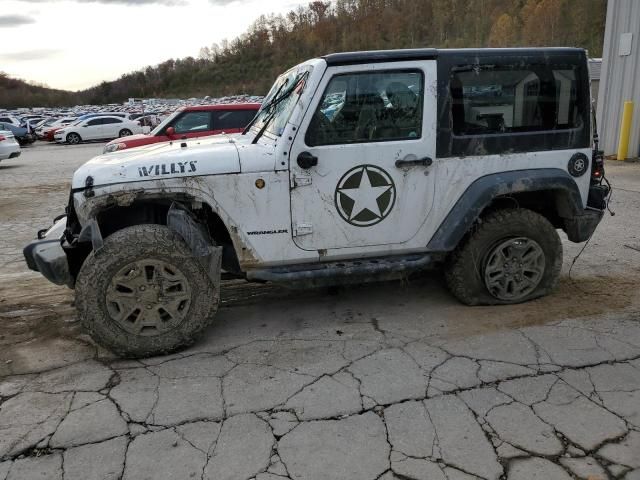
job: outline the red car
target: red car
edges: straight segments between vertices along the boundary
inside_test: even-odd
[[[173,140],[214,135],[222,133],[235,133],[242,132],[245,127],[255,116],[261,105],[257,103],[248,103],[244,104],[236,104],[193,106],[185,107],[177,110],[148,134],[133,135],[112,140],[103,148],[105,153],[146,145]]]
[[[54,134],[59,130],[65,127],[63,126],[60,126],[48,129],[43,132],[44,138],[45,140],[53,142],[55,139]]]

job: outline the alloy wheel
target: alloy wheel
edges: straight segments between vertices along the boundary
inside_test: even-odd
[[[523,299],[532,293],[538,286],[545,272],[545,255],[540,245],[532,239],[524,237],[518,237],[503,241],[494,246],[485,257],[484,268],[484,284],[491,295],[500,300],[509,301],[517,301]]]
[[[184,319],[189,310],[192,291],[188,279],[177,267],[165,261],[153,259],[137,261],[129,264],[123,268],[113,277],[107,290],[106,299],[107,310],[112,320],[127,332],[137,335],[152,336],[161,334],[178,326]]]

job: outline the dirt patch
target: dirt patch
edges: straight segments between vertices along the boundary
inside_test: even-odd
[[[468,307],[462,311],[449,312],[451,327],[449,334],[466,336],[480,334],[495,330],[541,325],[558,322],[567,319],[598,316],[626,311],[631,312],[640,309],[640,300],[636,293],[637,285],[640,278],[604,276],[583,278],[575,280],[565,276],[561,278],[560,285],[554,293],[545,297],[519,305],[480,307]]]
[[[45,280],[34,279],[13,282],[9,285],[0,288],[0,346],[6,346],[28,341],[37,338],[45,338],[74,336],[80,333],[73,304],[73,292],[67,289],[48,284]]]
[[[78,321],[74,304],[74,291],[67,288],[53,285],[41,278],[27,278],[17,281],[6,282],[0,288],[0,347],[7,346],[29,341],[63,337],[70,338],[84,333]],[[243,281],[225,281],[221,294],[221,308],[256,303],[261,299],[292,295],[292,291],[271,285],[249,284]]]
[[[557,291],[546,297],[520,305],[488,307],[466,307],[459,304],[441,287],[426,298],[420,291],[428,291],[419,281],[408,288],[398,282],[379,284],[368,288],[379,289],[395,297],[394,290],[408,301],[390,309],[406,310],[407,308],[420,310],[420,303],[429,302],[429,317],[441,319],[447,335],[474,335],[496,330],[554,323],[565,319],[585,317],[615,313],[639,307],[635,292],[639,278],[609,277],[584,278],[575,281],[564,276]],[[68,338],[81,336],[83,332],[77,320],[73,304],[74,292],[66,288],[54,286],[42,279],[29,278],[0,288],[0,347],[33,340],[64,337]],[[223,282],[221,308],[228,309],[244,305],[258,305],[262,302],[272,303],[285,303],[304,296],[311,302],[324,302],[329,296],[326,289],[302,291],[287,289],[276,285],[247,283],[241,280]],[[346,303],[359,295],[364,287],[344,287],[339,295],[330,295],[331,300],[339,305],[342,299]],[[430,285],[434,279],[428,279]]]
[[[48,193],[55,193],[69,191],[70,187],[70,182],[59,182],[61,183],[49,184],[28,185],[17,187],[12,187],[9,189],[5,190],[4,195],[0,196],[0,198],[23,197],[21,196]],[[10,196],[5,194],[10,193]]]

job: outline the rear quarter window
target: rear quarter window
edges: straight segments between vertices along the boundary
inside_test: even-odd
[[[544,65],[530,65],[524,68],[518,66],[488,67],[477,69],[470,67],[461,67],[453,70],[450,81],[451,107],[454,135],[475,135],[567,129],[580,127],[583,121],[582,114],[577,103],[577,67],[571,65],[548,68]]]
[[[464,61],[471,59],[448,57],[439,66],[438,156],[461,156],[499,154],[533,151],[586,148],[590,147],[590,99],[586,56],[577,54],[550,55],[546,54],[510,55],[501,57],[479,56],[472,62]]]

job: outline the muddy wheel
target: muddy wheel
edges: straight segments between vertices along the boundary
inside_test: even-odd
[[[547,294],[555,288],[558,282],[562,263],[562,245],[556,230],[546,218],[532,211],[525,209],[511,209],[497,211],[486,216],[453,253],[448,260],[445,271],[445,276],[449,289],[463,303],[470,305],[514,304],[524,302]]]
[[[119,355],[130,357],[141,357],[166,353],[193,343],[199,334],[210,322],[218,307],[220,281],[212,282],[205,270],[179,235],[164,226],[156,225],[138,225],[117,231],[105,240],[103,248],[90,254],[80,270],[76,284],[76,302],[81,322],[95,340]]]

